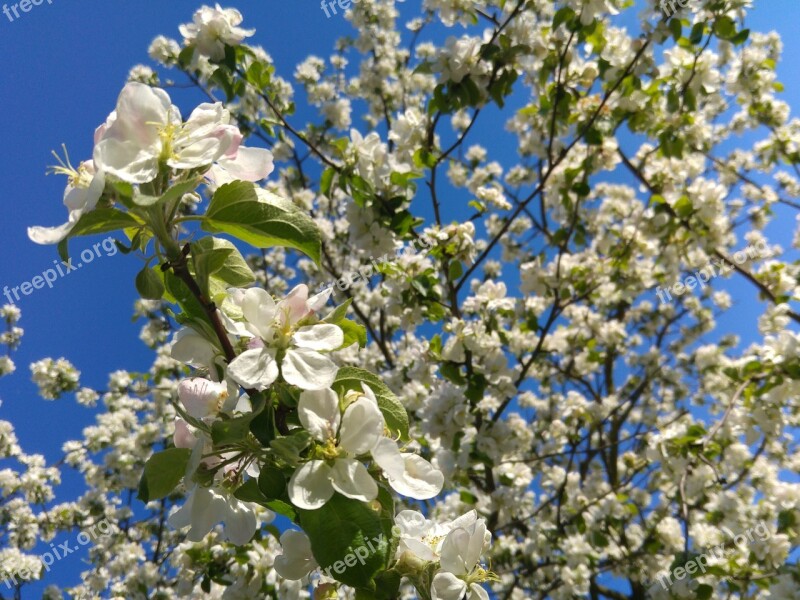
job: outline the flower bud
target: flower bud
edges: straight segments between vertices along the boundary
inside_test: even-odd
[[[201,378],[193,378],[182,381],[178,387],[178,397],[189,415],[195,418],[201,419],[217,413],[228,395],[227,386],[222,383],[217,383]]]

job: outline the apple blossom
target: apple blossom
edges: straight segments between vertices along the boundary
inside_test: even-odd
[[[69,181],[64,193],[64,203],[69,211],[68,221],[64,224],[56,227],[45,227],[37,226],[28,228],[28,237],[33,241],[40,244],[55,244],[66,238],[78,222],[82,216],[95,208],[103,193],[105,184],[105,175],[102,170],[98,170],[93,161],[83,161],[77,168],[71,167],[68,156],[61,166],[52,168],[55,173],[64,174],[68,176]]]
[[[330,389],[302,392],[298,405],[298,415],[303,426],[319,442],[323,444],[321,451],[323,460],[310,460],[296,470],[289,482],[289,497],[296,506],[310,510],[318,509],[326,503],[336,491],[348,497],[364,501],[374,500],[378,493],[378,486],[363,464],[354,458],[370,452],[383,434],[384,420],[377,406],[363,396],[348,406],[342,415],[340,411],[338,395]]]
[[[196,108],[185,123],[181,120],[180,112],[164,90],[132,81],[124,87],[118,99],[116,109],[96,132],[95,139],[94,160],[99,169],[124,181],[141,185],[150,182],[157,176],[162,162],[177,170],[208,169],[214,162],[220,162],[220,167],[238,177],[253,181],[263,179],[272,169],[272,156],[268,150],[241,148],[242,136],[237,127],[232,125],[229,111],[219,103],[204,103]]]
[[[243,21],[242,15],[238,10],[230,8],[224,9],[218,3],[214,7],[204,6],[195,12],[192,23],[180,26],[180,32],[184,36],[186,45],[194,46],[202,54],[214,60],[223,59],[226,45],[235,46],[254,34],[255,30],[249,30],[238,27]]]
[[[343,332],[337,325],[327,324],[301,325],[300,321],[322,307],[330,292],[324,292],[308,299],[308,287],[300,284],[286,298],[276,303],[266,291],[256,288],[236,293],[232,300],[242,310],[243,320],[232,325],[231,332],[251,338],[250,347],[232,361],[228,368],[228,375],[246,388],[265,389],[277,379],[279,372],[287,382],[306,390],[318,390],[328,387],[334,380],[337,370],[335,363],[323,353],[338,349],[343,344]]]
[[[200,419],[214,415],[219,412],[229,395],[227,385],[223,383],[218,383],[201,378],[193,378],[182,381],[178,387],[178,397],[189,415],[195,418]]]
[[[488,549],[491,539],[491,533],[487,530],[485,520],[480,518],[470,522],[475,513],[471,513],[469,518],[464,520],[466,527],[458,526],[453,528],[444,539],[440,551],[441,570],[433,577],[431,595],[434,600],[461,600],[466,592],[468,600],[488,600],[488,594],[473,578],[473,570],[479,582],[484,579],[484,572],[480,567],[476,568],[484,551]]]

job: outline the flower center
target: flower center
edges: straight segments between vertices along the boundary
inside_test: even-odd
[[[64,154],[63,160],[55,151],[51,152],[58,162],[58,165],[52,166],[48,169],[48,173],[67,176],[69,185],[74,188],[88,188],[91,184],[95,175],[89,169],[88,162],[82,162],[77,169],[72,165],[65,145],[61,144]]]

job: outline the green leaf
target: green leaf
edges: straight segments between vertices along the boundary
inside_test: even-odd
[[[677,42],[682,36],[682,24],[680,18],[672,18],[669,22],[668,26],[673,36],[673,39]]]
[[[191,453],[191,449],[171,448],[155,454],[149,458],[145,465],[143,474],[138,489],[138,498],[144,502],[148,502],[166,497],[177,487],[185,473]]]
[[[385,521],[392,522],[388,519],[382,519],[380,514],[364,503],[347,498],[337,493],[322,508],[312,511],[298,509],[299,523],[310,539],[313,555],[323,570],[336,580],[356,588],[376,589],[372,579],[378,571],[384,567],[390,544]],[[347,557],[356,556],[357,551],[359,557],[355,560]]]
[[[436,163],[436,158],[434,155],[423,148],[419,148],[415,153],[413,157],[414,164],[419,168],[432,168]]]
[[[143,224],[128,213],[112,208],[98,208],[82,215],[66,239],[58,244],[58,253],[65,262],[69,258],[68,247],[68,240],[75,237],[91,235],[135,227],[139,227]]]
[[[271,500],[263,504],[268,508],[277,513],[287,517],[292,521],[296,521],[297,518],[295,510],[293,506],[281,500]]]
[[[394,393],[375,375],[368,371],[354,367],[341,367],[338,372],[337,377],[331,387],[338,392],[344,392],[350,390],[362,391],[361,384],[366,384],[374,392],[380,409],[385,419],[387,427],[393,432],[399,433],[402,439],[408,439],[409,427],[409,420],[407,412]]]
[[[262,492],[256,479],[250,478],[245,483],[238,487],[234,493],[234,497],[245,502],[252,502],[262,504],[268,500]]]
[[[275,439],[270,442],[270,447],[275,454],[286,462],[291,466],[297,466],[300,462],[300,454],[308,447],[311,442],[311,436],[305,430],[297,430],[290,435]]]
[[[335,169],[329,166],[323,173],[321,177],[320,184],[320,192],[321,194],[329,197],[333,182],[334,177],[336,173]]]
[[[694,593],[694,597],[698,600],[709,600],[712,596],[714,590],[712,586],[705,584],[700,584],[695,588]]]
[[[704,34],[705,26],[705,22],[700,22],[695,24],[692,28],[690,35],[689,40],[691,44],[696,45],[701,42]]]
[[[365,326],[348,319],[346,319],[338,323],[344,334],[344,340],[341,348],[346,348],[357,342],[361,349],[367,346],[367,331]]]
[[[218,237],[205,237],[192,244],[193,251],[216,254],[216,253],[225,254],[226,258],[220,267],[211,272],[212,279],[216,279],[227,285],[226,287],[247,287],[255,282],[255,276],[241,253],[232,242]]]
[[[568,21],[573,19],[575,16],[575,12],[572,8],[568,7],[563,7],[557,11],[554,17],[552,28],[553,31],[557,30],[562,24]]]
[[[250,430],[256,438],[264,447],[268,447],[271,442],[277,435],[277,430],[275,422],[275,411],[273,405],[269,404],[250,422]]]
[[[477,504],[478,500],[477,496],[466,490],[462,490],[460,493],[460,501],[466,504],[473,505]]]
[[[686,196],[681,196],[675,204],[674,209],[677,215],[684,219],[690,217],[694,210],[691,200]]]
[[[143,299],[154,300],[160,300],[165,292],[165,287],[161,278],[152,268],[146,266],[137,274],[135,282],[137,290]]]
[[[730,42],[737,46],[745,43],[749,38],[750,30],[748,29],[744,29],[735,34],[734,36],[729,39]]]
[[[211,275],[219,271],[223,266],[232,252],[230,248],[203,248],[194,243],[191,246],[191,255],[195,278],[201,290],[206,298],[210,298],[209,289],[209,283]]]
[[[196,190],[203,180],[202,177],[196,177],[185,181],[177,183],[171,187],[161,196],[160,200],[166,204],[170,204],[183,198],[183,196]]]
[[[188,68],[193,58],[194,50],[194,46],[187,46],[178,54],[178,63],[183,69]]]
[[[448,277],[450,281],[457,282],[463,274],[463,266],[461,262],[457,260],[450,261],[448,272]]]
[[[603,135],[597,128],[591,127],[585,132],[584,138],[587,144],[596,146],[603,144]]]
[[[151,196],[140,193],[137,187],[133,189],[132,199],[135,204],[140,206],[147,207],[160,202],[164,204],[169,204],[180,199],[187,193],[194,191],[201,182],[201,178],[193,178],[186,181],[177,183],[168,189],[164,194],[159,197]]]
[[[607,537],[600,531],[594,530],[592,533],[591,539],[594,546],[601,548],[607,547],[609,545],[609,541]]]
[[[390,569],[379,573],[375,578],[375,590],[356,590],[357,600],[361,598],[369,600],[391,600],[400,596],[398,592],[402,577],[397,571]]]
[[[351,195],[358,204],[363,206],[366,202],[370,200],[375,196],[375,192],[371,184],[364,178],[358,175],[351,175],[347,180],[349,185],[348,188]]]
[[[213,196],[202,224],[203,229],[212,233],[223,232],[233,236],[258,248],[278,246],[294,248],[304,253],[319,264],[321,252],[321,238],[319,230],[311,217],[298,209],[290,202],[263,190],[257,194],[252,183],[238,181],[221,186]]]
[[[184,316],[188,319],[192,319],[207,323],[208,321],[204,307],[189,289],[184,282],[174,275],[172,271],[167,271],[163,273],[165,289],[166,291],[164,298],[169,301],[174,300],[179,305]]]
[[[263,492],[257,480],[251,478],[237,489],[233,495],[238,499],[247,502],[252,502],[268,508],[287,517],[293,521],[297,518],[294,508],[282,500],[270,499]]]
[[[443,377],[457,385],[464,385],[467,383],[460,370],[458,364],[450,362],[445,362],[440,365],[439,369]]]
[[[730,17],[726,15],[720,15],[714,23],[713,29],[715,34],[722,39],[729,40],[736,35],[736,26],[734,20]]]
[[[219,446],[231,444],[244,440],[250,432],[250,424],[256,416],[255,412],[248,415],[225,420],[218,420],[213,422],[211,433],[212,440],[215,446]]]
[[[286,478],[283,472],[278,469],[272,468],[265,468],[261,470],[258,480],[258,485],[262,493],[269,499],[280,498],[286,489]]]
[[[346,318],[347,311],[352,302],[352,298],[348,298],[345,302],[338,306],[325,317],[321,322],[331,324],[337,325]]]
[[[354,343],[358,343],[361,348],[365,347],[367,342],[367,332],[364,326],[346,318],[347,311],[353,299],[349,299],[342,304],[334,309],[322,322],[336,325],[341,328],[344,334],[344,341],[341,347],[344,348],[348,347]]]

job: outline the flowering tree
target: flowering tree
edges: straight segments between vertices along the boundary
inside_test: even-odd
[[[32,241],[56,244],[65,260],[73,237],[113,232],[122,252],[145,260],[136,282],[143,341],[157,353],[150,373],[112,373],[106,391],[80,388],[79,375],[64,358],[31,366],[44,399],[75,391],[80,404],[105,406],[82,440],[65,443],[63,464],[51,467],[19,450],[9,423],[0,427],[0,456],[15,459],[16,468],[2,471],[3,570],[19,574],[15,592],[45,574],[31,555],[37,541],[105,519],[112,530],[89,547],[91,566],[69,592],[77,597],[359,598],[455,600],[545,598],[800,598],[800,574],[791,556],[800,535],[800,489],[788,474],[799,466],[795,434],[800,357],[794,303],[799,271],[762,232],[774,217],[800,205],[798,133],[774,76],[781,40],[745,29],[747,0],[701,0],[690,6],[638,6],[625,0],[428,0],[402,34],[394,0],[360,0],[347,15],[355,30],[327,61],[311,56],[293,74],[314,119],[302,126],[293,101],[296,93],[234,9],[202,7],[180,31],[183,43],[159,36],[149,56],[208,96],[185,120],[168,94],[172,76],[137,65],[108,119],[96,130],[93,157],[74,168],[65,157],[67,224],[29,230]],[[741,277],[767,306],[757,325],[762,339],[746,348],[717,331],[715,319],[733,306],[729,294],[716,288],[719,277]],[[501,119],[516,142],[516,155],[476,143],[483,119]],[[77,469],[87,483],[78,500],[54,504],[58,467]],[[19,343],[18,312],[8,306],[6,344]],[[634,37],[617,20],[641,9]],[[747,150],[731,139],[745,133],[758,140]],[[14,371],[10,357],[0,361],[0,374]],[[442,25],[454,34],[440,44]]]

